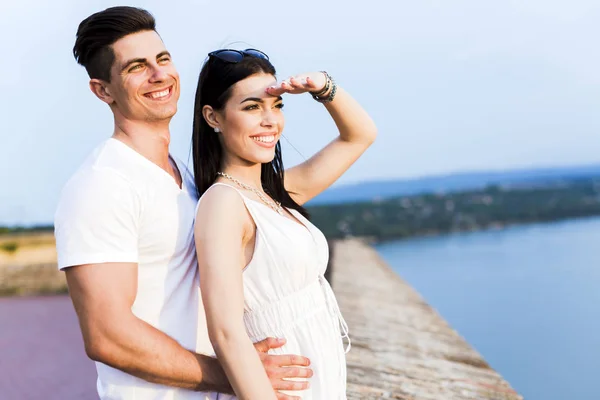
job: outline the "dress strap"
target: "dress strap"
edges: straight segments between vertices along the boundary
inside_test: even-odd
[[[351,348],[351,340],[349,336],[349,331],[348,326],[342,314],[337,301],[334,293],[331,286],[327,280],[323,275],[319,275],[319,280],[323,288],[328,305],[332,311],[338,319],[342,335],[342,339],[347,339],[347,345],[345,349],[345,353],[349,352]]]

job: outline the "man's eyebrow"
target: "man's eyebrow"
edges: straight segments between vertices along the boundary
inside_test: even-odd
[[[137,63],[141,63],[143,64],[147,63],[147,59],[145,58],[136,58],[128,61],[124,64],[121,70],[122,71],[123,71],[128,68],[131,64]]]
[[[263,99],[255,97],[249,97],[245,99],[239,104],[241,104],[248,101],[253,101],[261,103],[265,102],[264,101]],[[282,96],[278,96],[276,100],[276,101],[280,101],[283,100]]]
[[[147,60],[146,58],[136,58],[128,61],[124,64],[121,70],[122,71],[123,71],[128,68],[131,64],[138,63],[144,64],[148,61]],[[167,56],[171,57],[170,53],[166,50],[161,52],[156,56],[156,59],[159,59],[165,56]]]
[[[167,51],[166,50],[161,52],[156,56],[156,59],[162,58],[164,55],[165,57],[165,55],[170,57],[171,59],[171,54]]]

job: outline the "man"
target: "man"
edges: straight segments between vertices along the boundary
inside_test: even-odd
[[[114,116],[114,134],[93,152],[65,186],[55,217],[55,231],[60,269],[65,270],[70,293],[78,317],[88,356],[96,362],[98,374],[97,388],[101,399],[204,399],[201,391],[232,392],[226,377],[217,360],[203,354],[211,351],[199,290],[199,282],[193,235],[193,227],[197,195],[192,178],[186,168],[169,156],[170,120],[176,112],[180,89],[179,77],[171,58],[155,28],[154,18],[145,10],[129,7],[114,7],[90,16],[79,24],[74,51],[75,59],[85,67],[90,77],[89,87],[97,97],[108,105]],[[287,380],[282,378],[306,378],[312,374],[305,357],[267,355],[268,349],[282,346],[283,341],[270,338],[256,345],[275,390],[303,390],[308,382]],[[295,398],[279,394],[280,399]]]

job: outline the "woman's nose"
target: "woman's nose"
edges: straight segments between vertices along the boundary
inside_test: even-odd
[[[262,124],[264,126],[273,126],[277,124],[277,118],[275,114],[272,110],[267,110],[263,113]]]

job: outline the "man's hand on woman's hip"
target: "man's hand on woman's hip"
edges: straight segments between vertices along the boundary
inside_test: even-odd
[[[268,338],[254,344],[273,387],[277,391],[283,390],[290,391],[300,391],[309,388],[309,383],[306,379],[312,377],[313,371],[309,368],[310,364],[310,360],[305,357],[297,355],[276,355],[268,354],[268,350],[282,347],[285,343],[285,339]],[[293,400],[300,399],[300,397],[286,395],[282,393],[277,392],[278,400]],[[301,380],[288,380],[290,379],[303,379]]]

